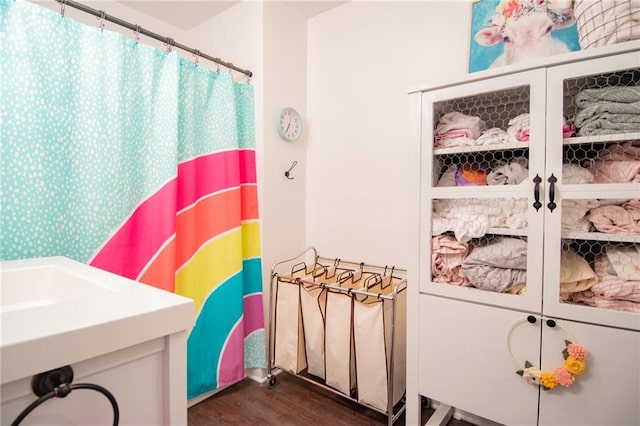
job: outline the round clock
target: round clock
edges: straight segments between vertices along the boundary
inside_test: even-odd
[[[302,133],[303,125],[301,115],[293,108],[287,107],[280,110],[276,125],[278,133],[283,140],[293,141],[299,138]]]

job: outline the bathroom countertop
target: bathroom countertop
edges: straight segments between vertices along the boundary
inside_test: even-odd
[[[33,274],[24,276],[32,278],[39,271],[44,272],[53,266],[80,278],[96,289],[91,291],[86,296],[62,297],[60,301],[14,309],[8,308],[1,312],[0,356],[1,360],[0,377],[2,384],[128,347],[143,342],[185,330],[190,331],[194,321],[194,304],[191,299],[119,276],[64,257],[41,258],[0,262],[0,286],[9,285],[10,274]],[[28,286],[31,279],[26,279],[20,285]]]

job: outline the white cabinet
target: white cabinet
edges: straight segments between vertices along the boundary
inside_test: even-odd
[[[419,394],[506,425],[640,425],[640,241],[640,111],[636,112],[640,94],[640,42],[629,43],[559,56],[542,62],[470,75],[465,81],[416,90],[410,94],[412,128],[411,207],[412,262],[409,274],[413,296],[408,300],[408,346],[407,424],[418,424],[417,407]],[[535,369],[551,373],[564,362],[565,339],[586,347],[586,370],[569,386],[544,390],[516,374],[528,361]]]

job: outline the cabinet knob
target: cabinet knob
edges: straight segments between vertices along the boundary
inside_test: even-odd
[[[532,324],[535,324],[537,320],[535,316],[531,315],[530,314],[527,318],[527,321]]]
[[[554,320],[550,319],[549,318],[546,322],[547,326],[551,328],[554,328],[556,326],[556,322]]]

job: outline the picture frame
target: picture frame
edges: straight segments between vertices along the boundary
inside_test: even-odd
[[[572,0],[474,0],[471,5],[471,18],[468,72],[471,73],[551,55],[580,50],[578,35],[576,28]]]

